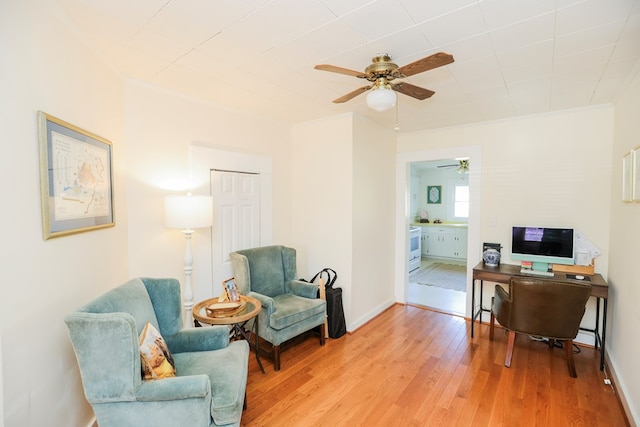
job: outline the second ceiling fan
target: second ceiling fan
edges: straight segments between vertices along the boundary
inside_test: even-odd
[[[388,54],[380,54],[372,59],[372,63],[362,72],[326,64],[315,65],[315,69],[349,75],[369,81],[370,85],[361,87],[333,101],[335,103],[343,103],[369,90],[373,90],[370,96],[379,91],[381,95],[391,92],[393,99],[392,105],[381,104],[377,107],[367,100],[370,107],[380,111],[390,108],[395,104],[395,91],[422,101],[432,96],[436,92],[405,82],[392,83],[393,80],[407,77],[446,65],[454,62],[453,55],[443,52],[439,52],[401,67],[392,62]]]

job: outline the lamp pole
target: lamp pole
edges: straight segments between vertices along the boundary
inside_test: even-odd
[[[191,244],[193,234],[195,228],[202,228],[211,227],[213,222],[213,205],[211,196],[193,196],[189,194],[181,196],[165,196],[165,225],[170,228],[176,228],[181,230],[185,237],[185,251],[183,260],[185,277],[184,286],[182,293],[182,299],[186,317],[186,327],[193,327],[193,315],[192,310],[194,303],[194,293],[192,283],[193,259]]]
[[[189,326],[193,325],[193,321],[192,308],[194,304],[193,297],[193,290],[191,281],[191,277],[193,268],[193,259],[191,245],[191,238],[194,231],[191,229],[184,229],[183,231],[186,241],[184,259],[185,282],[183,294],[183,304],[186,316],[186,322]]]

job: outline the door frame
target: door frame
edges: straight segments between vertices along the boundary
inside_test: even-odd
[[[220,147],[215,147],[205,144],[193,143],[190,147],[190,179],[193,194],[211,195],[211,170],[216,169],[256,173],[261,175],[260,194],[260,237],[261,245],[268,245],[272,243],[273,234],[272,203],[272,158],[249,153],[234,151]],[[212,228],[209,234],[193,240],[194,272],[193,284],[194,290],[194,300],[199,301],[216,296],[221,283],[213,283],[212,242],[212,234],[217,231]]]
[[[468,223],[467,260],[467,283],[466,316],[471,317],[471,288],[472,268],[481,260],[480,228],[481,205],[480,201],[481,183],[481,146],[461,146],[427,150],[398,153],[396,157],[396,212],[395,285],[394,290],[396,301],[406,304],[407,298],[408,268],[408,258],[410,247],[408,231],[412,216],[409,211],[410,183],[410,164],[415,162],[430,161],[463,157],[469,157],[469,169],[470,211]]]

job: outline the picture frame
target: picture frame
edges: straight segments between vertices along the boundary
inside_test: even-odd
[[[633,156],[633,149],[623,156],[622,171],[622,201],[627,203],[633,201],[633,187],[634,179]]]
[[[223,288],[228,301],[233,302],[240,301],[240,294],[234,277],[227,279],[222,282]]]
[[[112,145],[110,141],[46,113],[38,111],[38,133],[40,160],[41,202],[43,236],[44,240],[62,236],[115,226],[113,193]]]
[[[632,168],[632,183],[631,190],[632,196],[631,198],[633,202],[640,202],[640,145],[632,150],[632,162],[631,160]]]
[[[441,204],[442,202],[442,186],[427,186],[427,204]]]

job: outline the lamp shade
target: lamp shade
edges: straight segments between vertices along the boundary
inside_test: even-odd
[[[212,196],[186,195],[165,196],[165,225],[170,228],[189,229],[213,226],[213,203]]]
[[[383,112],[395,106],[397,96],[394,90],[385,88],[384,86],[379,88],[375,88],[369,92],[366,99],[368,107],[369,107],[379,112]]]

